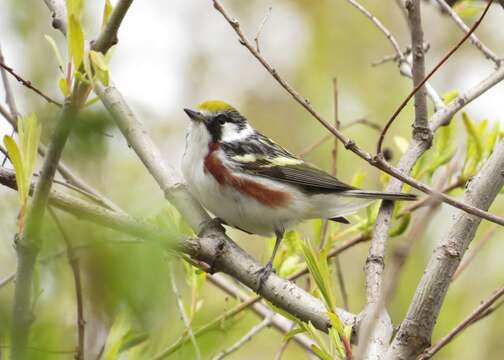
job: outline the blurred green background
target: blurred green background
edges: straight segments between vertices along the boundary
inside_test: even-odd
[[[234,105],[260,130],[296,154],[301,152],[327,132],[294,102],[237,40],[233,31],[207,0],[134,1],[119,33],[119,45],[114,49],[110,67],[111,77],[140,119],[144,122],[170,164],[178,169],[184,146],[184,131],[187,121],[182,109],[208,99],[221,99]],[[253,38],[270,5],[273,9],[260,37],[261,52],[285,79],[311,101],[315,108],[330,119],[333,115],[332,78],[337,77],[339,86],[339,113],[342,124],[362,117],[383,125],[411,88],[411,80],[401,76],[394,62],[372,68],[371,63],[394,53],[385,37],[365,17],[343,0],[313,0],[239,1],[225,1],[225,5],[239,19],[246,34]],[[75,244],[86,246],[78,250],[83,276],[85,315],[89,358],[98,352],[118,314],[127,313],[134,334],[149,334],[151,350],[164,349],[181,335],[185,328],[176,309],[168,268],[168,256],[156,246],[132,239],[61,213],[60,217]],[[98,102],[85,110],[64,152],[64,159],[86,180],[134,216],[149,219],[167,215],[167,205],[160,190]],[[75,299],[72,273],[65,256],[53,256],[65,246],[53,222],[47,217],[36,276],[33,326],[30,345],[40,350],[72,351],[76,342]],[[50,25],[50,15],[42,0],[1,0],[0,5],[0,41],[6,62],[49,94],[59,99],[57,63],[43,34],[51,34],[65,54],[65,40]],[[504,234],[498,230],[463,274],[451,286],[436,327],[434,341],[446,333],[504,281],[502,261]],[[441,238],[454,211],[443,205],[417,241],[404,269],[399,288],[389,309],[396,325],[403,318],[433,246]],[[499,311],[475,325],[436,356],[440,359],[503,359],[504,311]],[[470,88],[493,71],[493,65],[469,44],[465,44],[431,80],[439,94]],[[459,29],[433,2],[425,1],[423,5],[425,36],[431,47],[427,55],[427,69],[431,69],[461,36]],[[18,208],[15,192],[0,186],[0,279],[15,271],[15,252],[12,246]],[[340,256],[348,291],[351,312],[360,312],[365,301],[363,268],[368,244],[361,244]],[[236,341],[260,320],[248,311],[229,324],[198,339],[204,358],[208,358]],[[410,41],[406,23],[394,1],[361,1],[390,29],[404,50]],[[42,122],[46,141],[59,111],[10,79],[21,113],[36,112]],[[379,171],[340,147],[337,176],[349,183],[357,172],[365,172],[364,188],[382,189]],[[194,318],[193,326],[198,328],[237,303],[209,283],[202,284],[202,307]],[[229,359],[272,359],[281,345],[282,335],[273,329],[266,329]],[[465,109],[476,120],[502,121],[504,87],[501,83]],[[503,10],[494,6],[477,34],[498,54],[504,53]],[[411,103],[396,121],[386,141],[396,161],[402,153],[393,140],[396,135],[409,139],[413,112]],[[0,345],[7,345],[14,286],[10,284],[0,289]],[[228,233],[251,254],[264,261],[267,240],[231,229]],[[97,35],[104,1],[90,0],[86,3],[85,30],[88,41]],[[358,124],[344,132],[371,153],[375,150],[378,132]],[[331,166],[331,140],[308,155],[306,159],[327,170]],[[186,284],[181,263],[176,264],[177,283],[187,303],[192,289]],[[73,355],[32,350],[32,359],[71,359]],[[307,359],[306,352],[291,342],[283,359]],[[169,358],[179,359],[195,358],[190,342]],[[455,116],[458,145],[463,149],[466,139],[459,115]],[[490,210],[502,214],[504,203],[501,197]],[[309,223],[298,228],[306,236],[314,236]],[[10,127],[0,118],[0,133],[10,133]],[[483,222],[478,234],[486,233],[490,224]]]

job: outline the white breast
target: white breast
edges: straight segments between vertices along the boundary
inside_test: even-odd
[[[186,147],[182,163],[182,171],[190,191],[209,211],[230,225],[252,233],[263,235],[270,235],[277,229],[290,227],[307,217],[307,207],[311,207],[306,196],[291,186],[263,178],[254,177],[253,181],[259,181],[270,189],[274,190],[287,191],[292,194],[291,201],[285,206],[272,208],[264,205],[253,198],[229,186],[219,184],[212,175],[204,170],[204,160],[208,152],[209,137],[205,128],[196,123],[188,133]],[[226,163],[225,154],[219,149],[218,154],[220,160]],[[234,173],[234,175],[252,179],[250,176]]]

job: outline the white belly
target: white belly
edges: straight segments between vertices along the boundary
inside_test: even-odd
[[[229,225],[251,233],[262,235],[270,235],[277,229],[284,229],[293,225],[301,221],[304,217],[301,210],[301,199],[291,198],[287,206],[275,207],[266,206],[248,195],[243,193],[228,185],[220,185],[211,174],[205,172],[203,162],[196,164],[190,164],[186,161],[183,161],[183,172],[189,189],[194,196],[212,213],[223,220]],[[281,190],[276,184],[271,183],[269,188]]]

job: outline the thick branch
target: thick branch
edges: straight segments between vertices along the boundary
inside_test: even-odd
[[[411,41],[411,46],[413,58],[413,64],[412,71],[414,88],[421,84],[425,77],[425,65],[424,42],[424,37],[421,18],[421,11],[420,0],[408,0],[406,3],[410,25]],[[414,109],[415,107],[415,120],[413,126],[413,138],[419,137],[423,141],[430,143],[432,140],[432,134],[428,126],[428,114],[426,92],[425,86],[421,86],[415,94]]]
[[[387,359],[412,359],[424,350],[430,343],[431,335],[443,301],[451,281],[452,276],[456,270],[481,221],[479,217],[459,211],[448,232],[435,249],[418,287],[405,319],[402,324],[387,354]],[[490,206],[504,184],[504,141],[500,141],[494,151],[481,170],[469,183],[464,196],[464,202],[485,210]]]
[[[64,0],[43,0],[50,11],[53,20],[52,23],[53,28],[61,31],[66,38],[67,31],[67,12],[66,5]]]
[[[118,31],[121,24],[133,0],[120,0],[115,7],[110,17],[108,22],[98,38],[95,41],[92,45],[92,49],[101,52],[105,54],[108,50],[118,42]]]
[[[182,238],[178,235],[127,215],[119,214],[113,211],[53,189],[49,199],[51,205],[75,215],[77,218],[90,221],[136,237],[145,238],[161,244],[166,247],[184,252],[198,260],[213,264],[219,270],[230,275],[251,288],[257,288],[258,277],[257,272],[262,266],[224,234],[213,229],[199,238]],[[262,286],[260,295],[274,304],[305,321],[310,321],[321,330],[327,330],[329,323],[324,306],[320,300],[314,297],[291,282],[272,274]],[[11,188],[16,189],[15,177],[14,172],[0,167],[0,183]],[[343,310],[338,310],[338,314],[346,324],[354,324],[355,316]],[[216,252],[220,252],[223,256],[215,257]],[[221,244],[225,244],[223,249],[218,249]]]

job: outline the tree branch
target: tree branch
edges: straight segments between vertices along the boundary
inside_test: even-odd
[[[434,251],[422,278],[418,286],[407,314],[387,354],[387,359],[411,359],[423,351],[430,343],[431,335],[443,301],[451,281],[452,276],[456,270],[481,221],[479,217],[459,211],[449,230]],[[482,209],[488,209],[504,184],[504,141],[500,140],[492,154],[480,171],[471,181],[468,185],[464,197],[464,202]]]
[[[381,149],[386,133],[399,114],[409,101],[424,85],[437,71],[458,49],[465,41],[477,28],[487,13],[493,1],[494,0],[489,0],[489,1],[483,12],[467,34],[458,42],[428,74],[416,84],[414,88],[397,109],[388,121],[385,126],[378,142],[377,149],[377,154],[381,153]],[[420,0],[407,0],[407,8],[412,8],[412,5]],[[410,20],[410,26],[414,26],[411,18]],[[412,48],[414,55],[416,49]],[[423,48],[423,42],[420,48]],[[414,78],[415,74],[413,74]]]
[[[469,38],[472,44],[481,51],[486,58],[494,62],[495,66],[500,67],[503,61],[496,56],[491,49],[489,49],[473,32]],[[467,34],[471,30],[463,21],[455,11],[447,4],[445,0],[436,0],[439,5],[453,20],[456,24],[463,32]]]
[[[175,173],[163,160],[158,149],[148,135],[146,129],[136,118],[125,102],[118,90],[113,86],[105,87],[97,82],[95,91],[111,114],[127,140],[164,192],[166,196],[179,211],[195,232],[201,232],[201,225],[209,219],[208,215],[201,206],[186,190],[182,182]],[[226,273],[237,279],[251,289],[257,289],[259,280],[258,272],[262,266],[239,247],[219,229],[203,228],[209,233],[203,233],[199,241],[187,241],[181,250],[196,259],[212,265],[215,269]],[[322,330],[327,330],[329,324],[325,308],[321,301],[313,297],[294,284],[273,274],[263,282],[260,293],[264,298],[302,320],[310,319],[314,326]],[[347,313],[341,313],[342,320],[352,322],[353,318],[349,317]]]
[[[234,344],[228,348],[223,350],[211,359],[214,360],[221,360],[227,356],[237,351],[247,343],[251,341],[253,337],[267,327],[271,325],[271,318],[267,317],[261,322],[253,327],[241,338]]]
[[[415,93],[415,99],[414,103],[415,111],[415,119],[413,125],[413,138],[417,137],[422,141],[426,141],[429,145],[432,141],[432,133],[428,125],[428,112],[425,86],[422,85],[425,75],[424,37],[421,18],[421,11],[420,0],[409,0],[405,3],[408,14],[410,26],[411,40],[411,45],[413,60],[412,74],[413,76],[413,87],[418,89]]]
[[[417,360],[426,360],[431,358],[440,350],[445,346],[450,343],[453,339],[462,333],[465,329],[479,320],[483,318],[487,310],[490,310],[490,306],[494,304],[498,299],[504,295],[504,286],[494,292],[490,297],[482,302],[479,306],[475,308],[471,314],[467,317],[458,325],[438,342],[425,351]]]
[[[329,131],[344,144],[345,148],[351,151],[364,160],[394,177],[402,181],[423,192],[434,195],[444,202],[452,206],[463,210],[469,213],[499,224],[504,225],[504,218],[499,217],[477,208],[460,202],[451,197],[442,194],[429,186],[403,174],[400,170],[387,163],[381,156],[374,156],[358,147],[357,144],[332,126],[327,120],[312,107],[309,100],[303,97],[285,81],[269,63],[255,49],[251,43],[244,35],[237,20],[232,19],[227,12],[222,6],[218,0],[212,0],[215,9],[220,12],[233,29],[239,38],[240,44],[246,47],[249,51],[266,69],[279,84],[306,110]],[[480,84],[461,95],[450,104],[453,106],[443,108],[436,113],[431,120],[431,130],[437,129],[440,126],[450,121],[452,116],[460,109],[479,95],[487,90],[501,80],[504,76],[503,68],[500,68]],[[467,97],[470,93],[471,97]]]
[[[66,181],[70,184],[82,190],[87,196],[92,195],[91,197],[98,203],[110,209],[114,210],[118,212],[124,212],[120,207],[107,198],[101,194],[94,188],[76,175],[73,170],[60,159],[57,166],[57,170]],[[0,106],[0,112],[5,119],[10,123],[16,133],[17,131],[17,119],[4,110],[2,106]],[[44,145],[40,144],[38,148],[38,152],[41,156],[45,156],[47,149]]]
[[[80,219],[91,221],[101,225],[136,237],[145,238],[174,250],[182,251],[197,260],[209,263],[213,263],[216,268],[230,275],[251,288],[256,288],[258,280],[257,272],[262,266],[224,234],[211,228],[199,238],[182,238],[178,235],[127,215],[120,214],[85,200],[68,195],[52,188],[49,200],[51,205],[74,215]],[[327,330],[330,322],[326,314],[326,310],[321,301],[289,281],[272,274],[262,287],[260,295],[274,304],[304,321],[310,321],[321,330]],[[0,167],[0,183],[16,190],[15,172]],[[338,315],[347,324],[354,324],[355,316],[343,310],[338,310]],[[221,240],[225,242],[223,250],[218,248],[222,244]],[[220,252],[223,256],[215,257],[216,252]],[[303,275],[298,273],[292,277],[297,277]],[[346,244],[345,249],[352,245]],[[339,254],[343,249],[338,250]]]
[[[42,166],[41,173],[34,190],[32,203],[26,217],[26,225],[15,241],[18,264],[12,314],[11,334],[12,350],[12,360],[22,360],[26,359],[26,353],[30,327],[32,320],[32,316],[29,312],[30,306],[33,273],[35,261],[38,254],[39,242],[39,236],[52,184],[60,158],[74,122],[76,113],[84,103],[89,93],[89,86],[78,80],[74,83],[72,94],[65,102],[60,119],[51,138],[47,153]],[[114,36],[132,0],[121,0],[111,14],[111,20],[100,36],[101,41],[100,46],[95,46],[94,49],[104,53],[108,50],[109,38]],[[114,18],[112,27],[108,26]]]
[[[67,12],[66,5],[64,0],[43,0],[50,11],[53,20],[52,23],[53,28],[62,32],[65,37],[67,33]]]
[[[43,98],[49,103],[51,103],[59,107],[63,107],[61,103],[53,99],[44,93],[32,84],[30,80],[26,80],[19,75],[10,67],[6,64],[4,63],[3,59],[4,58],[0,59],[0,67],[4,70],[11,74],[16,80],[24,86],[33,91],[37,94]]]

